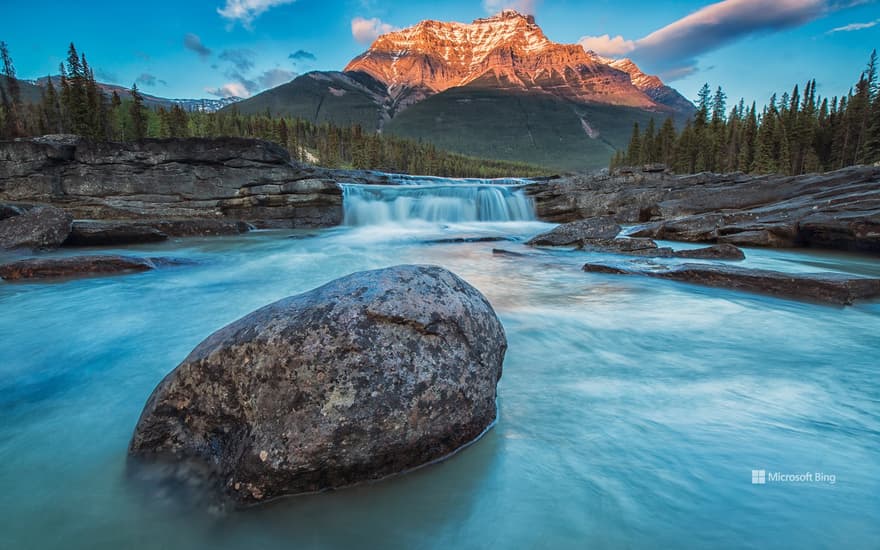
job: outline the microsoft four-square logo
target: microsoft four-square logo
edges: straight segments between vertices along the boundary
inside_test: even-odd
[[[752,484],[766,484],[766,470],[752,470]]]

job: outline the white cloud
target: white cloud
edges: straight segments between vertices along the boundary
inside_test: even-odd
[[[248,97],[252,94],[246,89],[244,85],[238,82],[229,82],[218,88],[205,88],[205,90],[208,94],[223,98],[228,97],[239,97],[244,98]]]
[[[540,0],[483,0],[483,8],[490,14],[496,14],[505,9],[513,9],[521,13],[526,14],[534,15]]]
[[[671,79],[680,78],[695,71],[698,56],[749,36],[798,27],[832,12],[863,3],[867,0],[853,0],[841,2],[836,0],[724,0],[704,7],[637,40],[629,40],[621,36],[585,36],[579,42],[587,49],[591,49],[602,55],[614,56],[629,55],[652,70],[665,75]]]
[[[246,27],[250,27],[252,21],[265,12],[274,7],[295,2],[297,0],[226,0],[226,5],[222,8],[218,8],[217,12],[232,23],[240,22]]]
[[[635,41],[627,40],[623,37],[619,35],[612,38],[607,34],[604,35],[593,37],[582,37],[578,43],[587,51],[593,51],[598,54],[603,56],[616,57],[625,55],[632,51],[635,47]]]
[[[263,88],[273,88],[282,84],[284,84],[294,79],[298,75],[295,72],[278,68],[274,68],[266,71],[256,79]]]
[[[844,26],[838,27],[830,30],[825,34],[830,34],[840,32],[848,32],[866,29],[871,28],[879,24],[880,24],[880,19],[872,21],[863,23],[852,23]]]
[[[351,29],[352,35],[359,43],[370,43],[376,40],[380,35],[388,33],[398,29],[391,25],[382,21],[378,18],[367,19],[362,17],[355,17],[351,22]]]

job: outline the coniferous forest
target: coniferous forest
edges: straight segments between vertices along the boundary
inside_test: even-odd
[[[815,80],[808,81],[802,90],[797,86],[789,93],[771,97],[768,104],[759,112],[754,102],[748,107],[742,100],[727,113],[727,97],[720,86],[713,94],[708,84],[701,89],[695,114],[679,132],[669,118],[658,129],[652,119],[644,130],[635,125],[628,148],[617,153],[611,161],[611,168],[662,163],[676,173],[715,172],[780,173],[792,175],[833,170],[856,164],[870,164],[880,161],[880,92],[878,88],[877,55],[875,50],[854,88],[842,97],[820,97],[817,93]]]
[[[81,135],[97,141],[129,141],[148,138],[197,137],[246,137],[263,139],[277,143],[288,149],[293,159],[333,168],[348,168],[451,177],[473,177],[540,176],[550,173],[549,169],[523,163],[475,158],[438,149],[432,144],[366,131],[359,126],[343,127],[330,124],[315,124],[305,120],[277,117],[268,112],[262,115],[243,115],[234,111],[212,113],[184,111],[179,105],[149,109],[135,83],[129,91],[130,98],[122,99],[115,91],[109,96],[102,91],[84,54],[77,52],[75,45],[70,45],[65,63],[60,64],[58,79],[48,78],[40,102],[30,103],[23,102],[12,59],[5,43],[0,42],[0,53],[5,85],[0,81],[0,139],[64,133]]]

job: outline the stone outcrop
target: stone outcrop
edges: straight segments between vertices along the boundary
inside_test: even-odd
[[[630,263],[626,264],[591,263],[584,264],[584,271],[594,273],[647,276],[715,287],[772,295],[782,297],[841,305],[849,305],[857,301],[880,298],[880,279],[855,277],[834,273],[796,274],[715,264],[685,264],[665,266]]]
[[[311,291],[266,306],[216,332],[197,347],[153,392],[143,411],[130,444],[133,465],[170,464],[178,466],[164,469],[178,476],[194,472],[240,504],[256,503],[283,495],[324,490],[380,478],[441,459],[479,437],[496,419],[496,385],[501,375],[506,343],[503,329],[488,301],[474,288],[443,268],[427,266],[399,266],[380,270],[353,274]]]
[[[106,255],[96,255],[53,258],[41,258],[27,259],[0,265],[0,278],[9,281],[15,281],[25,279],[38,279],[69,278],[130,273],[148,271],[164,265],[175,265],[180,262],[171,259],[157,258],[142,258],[126,256]]]
[[[529,240],[526,244],[532,246],[564,246],[577,245],[586,240],[612,240],[621,232],[621,226],[611,218],[591,218],[563,224],[546,233],[538,235]]]
[[[311,178],[312,169],[294,164],[284,149],[272,143],[257,140],[230,138],[153,139],[130,143],[96,143],[73,136],[45,136],[41,138],[0,142],[0,201],[12,203],[46,203],[63,208],[78,219],[119,220],[186,220],[199,219],[232,222],[243,221],[259,227],[320,227],[336,225],[342,220],[342,192],[334,180]]]
[[[610,217],[622,224],[644,224],[629,235],[640,237],[696,242],[726,243],[743,246],[797,247],[805,246],[880,253],[880,167],[862,165],[824,174],[799,176],[763,176],[704,174],[680,176],[658,173],[636,173],[620,176],[594,175],[573,176],[552,182],[532,185],[527,190],[534,200],[539,218],[562,223],[597,217]]]
[[[72,216],[63,210],[49,206],[38,206],[25,209],[8,208],[13,215],[0,220],[0,249],[50,249],[59,247],[68,237],[71,231],[73,220]]]
[[[117,246],[158,242],[168,240],[168,235],[154,227],[145,224],[120,221],[103,222],[99,221],[75,221],[70,234],[64,244],[68,246]]]

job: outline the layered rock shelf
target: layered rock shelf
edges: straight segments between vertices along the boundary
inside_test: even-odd
[[[799,176],[751,176],[743,174],[703,174],[676,176],[660,172],[644,172],[621,175],[581,175],[530,186],[528,192],[535,202],[538,216],[543,220],[562,223],[593,218],[608,218],[622,224],[642,224],[630,236],[692,242],[725,243],[741,246],[787,247],[815,247],[876,253],[880,251],[880,166],[856,166],[828,173]]]
[[[76,219],[153,221],[153,229],[168,234],[206,234],[229,233],[240,221],[262,228],[311,228],[338,225],[342,219],[342,194],[337,182],[325,177],[328,172],[292,163],[287,151],[272,143],[256,140],[233,138],[154,139],[130,143],[96,143],[74,136],[44,136],[40,138],[0,142],[0,201],[11,204],[5,207],[14,218],[17,210],[27,209],[30,204],[50,204],[63,209]],[[184,220],[205,220],[207,224],[180,224]],[[171,223],[164,230],[158,222]]]

